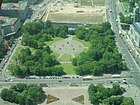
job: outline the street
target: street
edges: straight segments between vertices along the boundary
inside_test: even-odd
[[[116,35],[116,41],[119,49],[122,54],[122,55],[125,60],[127,64],[129,69],[131,70],[127,72],[129,73],[128,74],[134,78],[130,80],[132,81],[131,82],[136,85],[140,88],[140,81],[139,83],[140,77],[140,70],[139,66],[136,61],[133,57],[131,53],[130,52],[130,51],[127,46],[127,44],[119,34],[119,26],[118,22],[116,22],[118,16],[117,16],[119,13],[120,12],[116,4],[116,0],[108,0],[109,3],[107,4],[110,4],[109,7],[112,11],[110,14],[109,12],[110,16],[110,23],[112,24],[112,28]]]

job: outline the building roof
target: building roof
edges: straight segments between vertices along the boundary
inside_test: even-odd
[[[8,17],[0,16],[0,26],[5,27],[3,26],[12,25],[19,19],[17,18],[12,18]]]
[[[17,3],[2,3],[2,7],[1,5],[2,9],[23,9],[28,5],[27,1],[20,1]]]
[[[140,36],[140,22],[134,22],[133,24],[134,28],[139,34]]]

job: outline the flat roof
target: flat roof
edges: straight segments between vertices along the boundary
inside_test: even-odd
[[[0,26],[5,27],[3,26],[12,25],[18,20],[18,18],[14,18],[8,17],[0,16]]]
[[[27,2],[28,1],[20,1],[17,3],[2,3],[2,4],[1,8],[4,9],[23,9],[28,5]]]
[[[139,33],[140,36],[140,22],[133,22],[134,29]]]

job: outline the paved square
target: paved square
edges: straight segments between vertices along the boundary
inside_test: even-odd
[[[53,95],[54,96],[60,99],[61,100],[48,104],[49,105],[82,105],[82,104],[72,101],[72,99],[78,96],[83,95],[84,95],[84,105],[91,105],[88,98],[88,93],[87,91],[88,87],[60,87],[56,88],[44,88],[44,90],[46,93],[47,94]],[[40,105],[46,105],[45,102],[46,104],[46,100],[43,104]]]

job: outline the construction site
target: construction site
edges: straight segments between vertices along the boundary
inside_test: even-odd
[[[67,0],[63,1],[57,1],[53,2],[48,5],[48,8],[42,20],[45,22],[45,21],[49,20],[53,22],[54,23],[68,23],[85,24],[97,24],[107,21],[106,16],[106,7],[104,5],[100,6],[91,5],[91,3],[94,4],[91,2],[86,2],[85,5],[82,5],[80,1],[74,0]],[[103,1],[105,0],[101,0]]]

